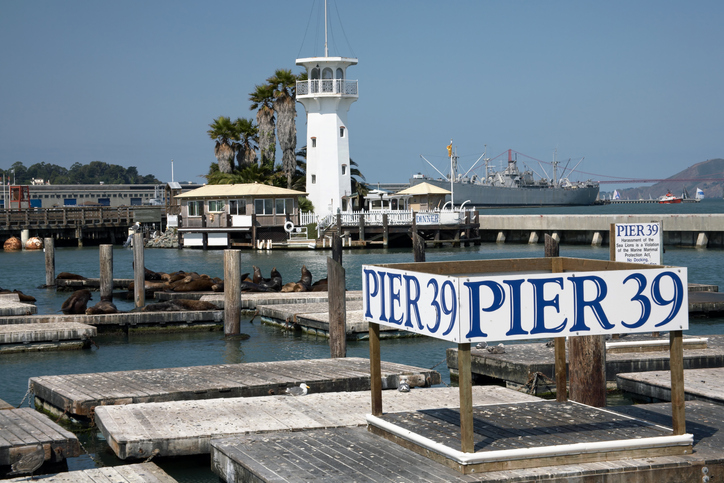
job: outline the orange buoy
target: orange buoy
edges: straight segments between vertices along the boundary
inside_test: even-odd
[[[25,245],[25,249],[28,250],[38,250],[43,248],[43,243],[40,238],[36,237],[31,237],[33,238],[28,239]]]
[[[7,251],[18,251],[22,249],[22,245],[20,239],[16,237],[12,237],[5,241],[3,248]]]

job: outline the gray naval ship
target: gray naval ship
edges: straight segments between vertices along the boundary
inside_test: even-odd
[[[451,153],[451,170],[454,180],[451,184],[450,175],[444,175],[423,157],[443,177],[435,179],[421,174],[414,175],[410,180],[410,186],[425,182],[449,190],[453,193],[454,203],[478,206],[554,206],[591,205],[596,202],[599,192],[599,184],[591,180],[583,181],[571,181],[566,177],[558,177],[558,161],[553,161],[553,179],[540,178],[536,179],[532,170],[519,171],[517,160],[512,150],[508,150],[508,164],[502,171],[491,171],[489,167],[489,159],[485,159],[485,171],[483,177],[476,174],[468,176],[473,167],[464,174],[457,173],[457,154]]]

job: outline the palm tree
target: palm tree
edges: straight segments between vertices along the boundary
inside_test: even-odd
[[[252,103],[249,110],[258,109],[256,117],[258,132],[258,142],[260,153],[260,164],[273,168],[275,160],[275,151],[276,145],[274,111],[273,107],[274,93],[274,87],[268,84],[264,84],[255,86],[255,91],[249,94],[249,99]]]
[[[234,123],[232,123],[229,117],[221,116],[213,121],[209,126],[211,129],[207,131],[211,139],[216,140],[214,152],[218,162],[219,171],[223,173],[231,173],[233,168],[233,161],[237,145],[233,142],[239,140],[239,133]]]
[[[367,183],[365,183],[366,179],[359,169],[357,163],[350,158],[350,167],[351,185],[351,189],[352,193],[357,193],[361,198],[368,194],[369,190]]]
[[[238,166],[242,169],[252,165],[257,164],[256,149],[258,142],[258,129],[253,123],[252,119],[236,118],[235,125],[240,137],[240,141],[238,145],[236,157]]]
[[[295,103],[297,77],[289,69],[278,69],[273,76],[267,79],[268,84],[274,87],[274,101],[273,105],[277,116],[277,136],[282,152],[282,166],[287,178],[287,188],[291,188],[293,179],[296,169],[296,158],[295,154],[296,144],[296,101]]]

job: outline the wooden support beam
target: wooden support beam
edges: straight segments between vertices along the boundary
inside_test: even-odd
[[[670,331],[670,360],[671,382],[672,426],[674,435],[686,434],[685,407],[684,365],[683,362],[683,343],[682,330]]]
[[[565,402],[568,400],[567,393],[567,379],[566,362],[565,337],[558,337],[554,339],[554,354],[555,360],[554,364],[555,370],[556,392],[556,398],[557,402]],[[551,270],[554,274],[562,272],[562,264],[559,255],[559,243],[555,238],[546,233],[544,241],[545,247],[545,257],[556,259],[551,261]]]
[[[145,272],[144,250],[143,235],[138,230],[133,236],[134,271],[134,299],[136,308],[140,308],[145,306]]]
[[[369,325],[370,369],[371,389],[371,414],[375,416],[381,416],[383,412],[382,405],[381,371],[380,354],[380,328],[379,324],[370,322]]]
[[[46,286],[53,286],[55,283],[55,254],[54,239],[50,237],[48,238],[44,238],[45,264],[46,276]]]
[[[473,453],[474,449],[473,434],[474,436],[472,400],[471,346],[471,343],[462,343],[458,345],[458,362],[459,384],[460,412],[461,444],[461,452]]]

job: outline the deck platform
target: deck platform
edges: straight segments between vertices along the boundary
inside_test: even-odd
[[[256,307],[263,323],[287,328],[291,327],[307,333],[329,338],[329,305],[327,301],[317,303],[295,304],[261,305]],[[364,319],[362,308],[362,300],[347,300],[346,305],[346,340],[369,340],[369,324]],[[415,333],[397,330],[392,327],[380,326],[380,338],[418,337]]]
[[[661,401],[671,401],[671,388],[669,371],[654,371],[652,372],[630,373],[621,373],[616,376],[617,386],[623,391],[631,394],[638,398],[656,402]],[[724,388],[722,384],[724,377],[724,368],[692,369],[684,369],[685,400],[699,400],[724,405]]]
[[[35,314],[37,313],[37,307],[33,304],[20,302],[19,295],[15,293],[8,294],[0,294],[0,317],[7,316],[23,316]]]
[[[692,314],[708,316],[716,316],[724,314],[724,293],[716,291],[689,291],[688,300],[689,313]]]
[[[44,415],[31,408],[21,408],[0,411],[0,475],[9,471],[9,466],[25,455],[36,450],[38,445],[42,445],[45,451],[45,461],[49,463],[58,463],[63,461],[67,458],[76,457],[81,454],[81,448],[78,440],[74,434],[64,429]]]
[[[15,407],[8,403],[2,400],[0,400],[0,410],[6,410],[15,409]]]
[[[78,280],[56,279],[55,283],[57,290],[72,291],[83,289],[88,289],[94,291],[100,290],[100,278],[87,278],[83,280]],[[113,289],[128,289],[129,286],[133,281],[132,277],[131,279],[113,279]]]
[[[44,483],[176,483],[175,479],[171,477],[155,464],[151,462],[128,465],[97,468],[69,472],[43,476],[41,480]],[[21,482],[28,482],[28,477],[22,477],[8,480],[3,480],[5,483]]]
[[[90,347],[91,339],[97,335],[96,327],[75,322],[67,322],[63,323],[42,323],[20,324],[0,325],[0,354],[34,351],[82,349]]]
[[[504,382],[514,387],[529,384],[533,375],[538,374],[550,379],[549,384],[539,387],[536,393],[551,392],[554,388],[554,348],[546,345],[545,341],[532,343],[504,345],[505,353],[494,354],[485,349],[471,349],[472,369],[474,382],[485,384]],[[612,382],[616,381],[616,375],[622,373],[661,371],[669,371],[668,334],[655,338],[649,335],[630,335],[620,339],[607,341],[607,345],[615,342],[626,343],[638,341],[642,342],[657,340],[662,341],[666,350],[629,352],[621,352],[617,350],[607,350],[606,361],[606,380]],[[724,367],[724,336],[712,335],[707,337],[706,348],[694,348],[700,344],[686,341],[699,338],[684,338],[684,369],[691,369]],[[457,379],[457,348],[447,349],[447,363],[453,380]]]
[[[703,477],[709,475],[712,481],[722,481],[724,471],[724,407],[689,400],[686,404],[687,430],[694,435],[694,454],[659,456],[645,458],[629,457],[619,460],[496,471],[464,475],[452,469],[360,428],[337,428],[289,433],[257,434],[212,441],[212,469],[222,480],[235,481],[233,477],[253,477],[262,482],[347,481],[397,482],[402,481],[437,482],[441,481],[493,483],[532,482],[560,483],[579,482],[676,483],[686,481],[704,481]],[[670,404],[649,404],[608,408],[612,411],[664,426],[671,423]]]
[[[96,421],[109,445],[120,459],[144,458],[155,449],[159,449],[161,457],[209,453],[211,439],[254,433],[267,433],[366,425],[365,415],[370,412],[370,391],[333,393],[312,393],[303,397],[277,396],[215,400],[136,404],[124,406],[101,406],[96,408]],[[414,388],[408,393],[387,390],[383,396],[385,409],[391,411],[409,411],[419,408],[446,408],[458,405],[458,388],[435,388]],[[479,404],[532,401],[538,398],[497,386],[478,386],[473,389],[473,396]]]
[[[30,387],[35,396],[36,407],[60,414],[64,412],[77,418],[92,418],[95,406],[171,401],[264,396],[272,394],[283,394],[286,388],[299,385],[303,381],[311,387],[310,392],[364,391],[370,388],[370,364],[368,359],[360,358],[327,359],[231,364],[84,374],[34,377],[30,379]],[[440,373],[432,370],[388,362],[382,362],[382,388],[396,388],[400,375],[419,375],[431,385],[441,384]]]
[[[241,299],[241,305],[243,310],[254,310],[263,305],[290,304],[328,303],[328,292],[291,292],[287,293],[275,292],[253,293],[255,292],[242,292]],[[224,294],[212,294],[207,292],[200,299],[216,304],[220,309],[224,307]],[[362,300],[362,291],[347,291],[346,296],[346,302],[358,300]],[[162,293],[158,291],[157,295],[161,301],[166,297],[170,298],[176,295],[166,292]]]
[[[50,323],[59,324],[74,322],[95,326],[100,332],[111,331],[123,331],[141,329],[186,329],[203,328],[211,326],[223,326],[223,310],[205,310],[203,311],[172,311],[150,312],[126,312],[114,314],[88,315],[64,315],[58,314],[38,315],[19,317],[0,317],[0,326],[15,324],[46,324]]]

